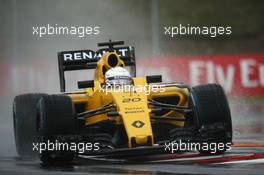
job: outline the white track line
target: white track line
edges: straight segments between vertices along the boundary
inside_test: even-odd
[[[245,160],[233,161],[227,162],[215,163],[212,164],[238,164],[242,163],[251,164],[260,163],[264,163],[264,158],[260,158],[258,159]]]
[[[164,160],[160,160],[148,161],[151,162],[174,162],[183,161],[198,160],[206,160],[217,158],[234,156],[241,155],[239,154],[230,154],[227,156],[223,155],[207,156],[199,156],[195,157],[181,158],[168,159]]]

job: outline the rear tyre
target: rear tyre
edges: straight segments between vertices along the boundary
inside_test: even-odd
[[[36,125],[37,123],[37,104],[38,100],[47,94],[23,94],[25,95],[20,95],[15,97],[13,104],[13,114],[14,134],[15,138],[16,148],[18,155],[22,158],[32,158],[37,156],[37,152],[33,152],[33,143],[36,143],[38,134]]]
[[[208,84],[206,85],[202,85],[193,87],[190,92],[191,102],[192,109],[194,113],[194,123],[198,130],[198,136],[202,143],[222,145],[221,148],[214,148],[214,150],[209,150],[205,147],[206,148],[200,148],[199,152],[208,153],[221,153],[225,152],[227,147],[229,147],[232,141],[232,124],[230,111],[229,107],[228,102],[223,89],[220,85],[216,84]]]
[[[38,104],[39,118],[39,132],[42,137],[42,141],[46,143],[49,142],[53,142],[55,145],[57,138],[59,142],[71,144],[68,142],[74,142],[74,136],[76,133],[77,127],[77,121],[72,101],[70,97],[61,95],[52,95],[48,96],[41,98]],[[72,161],[76,152],[69,150],[64,150],[58,149],[60,150],[46,150],[41,153],[40,157],[43,162],[48,163],[66,163]]]

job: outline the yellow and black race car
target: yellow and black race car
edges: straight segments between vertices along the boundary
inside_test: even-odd
[[[191,87],[181,83],[162,83],[162,76],[157,75],[142,77],[136,77],[136,66],[134,48],[116,45],[124,45],[123,41],[110,42],[97,44],[102,48],[97,51],[86,50],[58,52],[58,56],[60,83],[62,93],[54,95],[42,94],[25,94],[16,96],[13,105],[14,128],[17,152],[22,157],[33,156],[42,149],[40,153],[41,160],[45,162],[60,161],[69,162],[78,154],[95,155],[133,155],[151,153],[164,152],[164,145],[169,142],[177,143],[177,141],[199,143],[224,143],[223,149],[217,148],[214,153],[221,153],[225,151],[227,144],[232,142],[232,124],[229,106],[224,92],[221,86],[217,84],[210,84]],[[65,71],[83,70],[84,69],[95,69],[93,80],[82,81],[78,82],[78,87],[84,91],[65,93]],[[130,72],[120,75],[113,73],[116,68],[123,71],[129,68]],[[86,151],[80,151],[84,146],[80,147],[81,143],[86,143]],[[208,149],[201,148],[197,151],[211,153]],[[107,73],[112,71],[112,76]],[[51,141],[53,145],[49,148]],[[64,149],[59,146],[63,145]]]

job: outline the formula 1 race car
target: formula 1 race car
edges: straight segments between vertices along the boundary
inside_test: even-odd
[[[124,45],[123,41],[110,42],[97,44],[102,48],[95,52],[91,50],[67,51],[58,53],[59,72],[61,93],[55,95],[41,94],[25,94],[16,96],[13,105],[14,131],[17,151],[20,157],[28,157],[36,155],[41,148],[40,157],[43,162],[52,162],[56,161],[71,162],[77,154],[94,155],[136,155],[136,151],[142,150],[140,154],[160,152],[164,152],[164,144],[168,142],[176,142],[180,141],[199,143],[224,143],[223,149],[217,149],[214,153],[225,153],[228,143],[232,143],[232,126],[230,110],[224,91],[219,84],[209,84],[190,87],[181,83],[162,83],[162,75],[156,75],[141,77],[136,77],[136,66],[134,48],[115,45]],[[85,69],[95,69],[94,80],[78,81],[78,88],[85,91],[65,93],[65,71],[83,70]],[[55,149],[60,144],[69,144],[74,149]],[[83,153],[80,143],[89,144]],[[210,153],[210,150],[201,148],[197,150],[204,153]],[[52,149],[47,147],[47,143],[54,142]],[[129,69],[129,74],[125,71]]]

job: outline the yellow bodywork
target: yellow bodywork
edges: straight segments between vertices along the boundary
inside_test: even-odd
[[[117,58],[117,63],[116,61],[115,66],[120,66],[125,67],[124,63],[115,52],[106,52],[102,57],[97,63],[97,68],[95,69],[94,80],[94,88],[86,88],[83,93],[78,93],[66,94],[71,97],[74,104],[85,104],[85,110],[92,110],[111,103],[115,104],[119,116],[111,117],[106,114],[101,114],[90,117],[85,119],[85,125],[88,126],[100,122],[107,120],[111,120],[117,125],[124,125],[128,139],[128,147],[133,147],[132,140],[134,140],[137,145],[145,145],[150,143],[154,145],[155,142],[151,125],[151,122],[156,120],[151,119],[151,108],[149,107],[148,100],[158,98],[164,97],[175,96],[179,97],[179,101],[177,105],[182,106],[187,106],[188,88],[178,88],[175,86],[170,86],[161,88],[157,88],[154,90],[150,88],[148,92],[141,90],[130,90],[116,91],[103,87],[104,81],[104,73],[112,67],[109,63],[109,58],[113,56]],[[133,78],[133,87],[144,87],[148,86],[145,78]],[[166,112],[165,117],[169,117],[175,115],[180,119],[184,119],[183,114],[178,113],[174,111],[171,111],[167,113]],[[180,127],[184,126],[184,121],[178,121],[166,120],[164,121]]]

